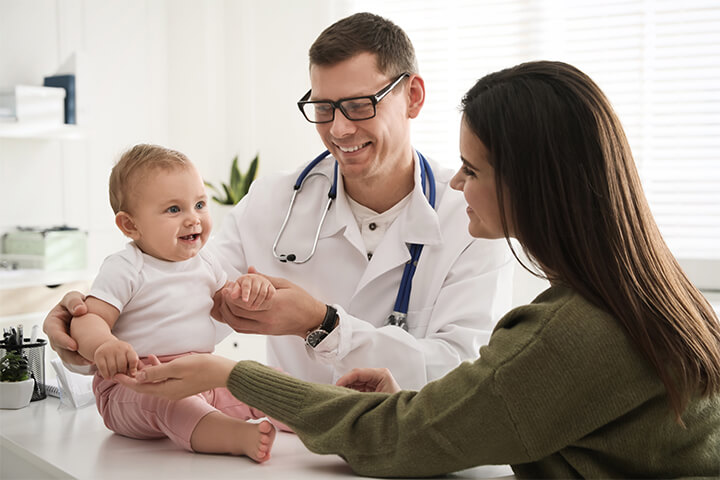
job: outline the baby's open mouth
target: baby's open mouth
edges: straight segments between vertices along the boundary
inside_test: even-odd
[[[200,234],[193,234],[189,235],[180,237],[181,240],[192,241],[196,240],[198,238]]]

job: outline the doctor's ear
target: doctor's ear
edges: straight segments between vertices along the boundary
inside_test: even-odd
[[[415,74],[410,77],[408,81],[408,87],[407,92],[409,98],[408,109],[408,116],[413,119],[418,116],[425,100],[425,90],[424,81],[420,75]]]
[[[115,222],[118,228],[122,231],[124,235],[136,241],[140,237],[137,227],[130,214],[124,211],[121,211],[116,214],[115,218]]]

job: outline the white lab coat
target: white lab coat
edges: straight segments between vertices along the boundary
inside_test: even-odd
[[[302,338],[295,336],[268,336],[268,362],[299,378],[314,382],[331,383],[354,367],[387,367],[403,389],[419,389],[429,381],[439,378],[463,361],[476,358],[480,346],[486,343],[497,320],[510,308],[512,271],[511,256],[504,240],[472,239],[467,230],[466,205],[461,193],[451,189],[448,184],[454,172],[431,161],[437,187],[436,210],[431,208],[420,186],[420,167],[416,156],[415,186],[408,204],[389,228],[369,262],[357,223],[349,207],[340,175],[337,196],[322,227],[318,246],[313,258],[304,264],[282,263],[273,257],[272,247],[287,211],[295,182],[301,169],[290,174],[258,179],[247,196],[225,217],[222,230],[211,244],[232,281],[251,264],[262,273],[285,278],[297,284],[316,298],[338,308],[339,326],[314,349],[307,347]],[[334,161],[331,155],[312,170],[327,175],[309,177],[298,196],[292,215],[277,249],[279,253],[293,253],[301,260],[309,253],[327,198]],[[412,284],[408,315],[409,333],[395,326],[384,326],[393,308],[405,264],[410,258],[408,243],[425,243]]]

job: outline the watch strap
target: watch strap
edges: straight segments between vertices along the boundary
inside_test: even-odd
[[[323,330],[329,333],[335,328],[337,321],[337,309],[330,305],[326,305],[326,313],[323,321],[318,328]]]
[[[333,307],[329,305],[325,305],[327,307],[325,316],[321,324],[316,328],[308,332],[305,339],[305,343],[312,348],[316,347],[319,343],[333,331],[337,323],[337,310]]]

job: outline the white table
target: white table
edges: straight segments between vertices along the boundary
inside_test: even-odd
[[[106,429],[93,404],[76,410],[62,405],[56,398],[49,397],[19,410],[0,410],[0,476],[3,480],[20,479],[73,478],[94,480],[101,479],[184,479],[189,478],[236,479],[272,479],[293,480],[339,478],[351,478],[353,474],[348,466],[339,457],[317,455],[309,452],[294,434],[279,433],[275,441],[270,460],[262,464],[257,464],[245,457],[195,454],[182,450],[167,440],[135,440],[116,435]],[[508,466],[485,466],[455,473],[446,478],[514,478]]]

